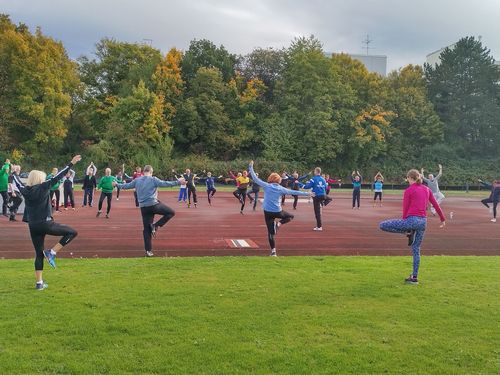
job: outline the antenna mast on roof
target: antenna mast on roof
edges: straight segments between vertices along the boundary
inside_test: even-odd
[[[374,41],[371,38],[370,40],[369,34],[367,34],[365,39],[362,41],[364,45],[364,47],[362,48],[366,49],[366,55],[369,55],[370,44]]]

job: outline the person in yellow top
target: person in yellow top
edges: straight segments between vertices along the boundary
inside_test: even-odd
[[[250,181],[247,171],[244,171],[236,176],[230,170],[230,175],[236,182],[237,189],[232,193],[239,201],[241,203],[240,214],[242,214],[245,206],[247,193],[247,189],[249,185]]]

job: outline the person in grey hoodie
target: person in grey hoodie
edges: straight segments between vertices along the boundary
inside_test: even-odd
[[[146,256],[151,257],[154,255],[152,249],[152,238],[156,236],[156,232],[159,227],[163,227],[167,222],[175,216],[175,211],[161,202],[157,199],[158,187],[168,187],[176,185],[183,182],[182,178],[176,181],[165,181],[153,176],[153,167],[150,165],[145,165],[143,172],[144,174],[128,183],[117,184],[116,182],[112,185],[117,186],[121,189],[134,189],[137,194],[137,198],[141,212],[143,224],[143,233]],[[154,215],[163,215],[158,221],[154,222]]]
[[[425,182],[432,192],[434,197],[440,206],[441,204],[445,198],[444,194],[440,192],[439,185],[439,180],[442,176],[442,165],[440,164],[438,165],[439,169],[438,175],[434,176],[433,174],[429,174],[427,179],[424,175],[424,170],[422,167],[421,172],[423,179],[424,183]],[[431,206],[431,212],[434,217],[436,213],[434,207]]]

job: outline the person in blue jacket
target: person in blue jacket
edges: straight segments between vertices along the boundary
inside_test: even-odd
[[[287,189],[280,185],[281,181],[280,175],[272,172],[268,178],[268,182],[265,182],[258,178],[253,168],[253,161],[250,161],[249,166],[249,171],[253,182],[264,188],[264,198],[262,206],[263,207],[265,220],[268,233],[268,238],[271,249],[270,256],[277,256],[275,242],[275,236],[279,227],[291,221],[295,216],[281,209],[281,198],[283,194],[308,196],[312,193]]]
[[[213,197],[217,190],[216,191],[215,184],[215,180],[212,176],[211,172],[208,172],[206,177],[205,179],[205,183],[207,191],[207,196],[209,205],[211,206],[212,200]]]
[[[327,184],[325,179],[321,175],[321,168],[316,167],[314,171],[314,176],[304,185],[303,189],[312,189],[313,193],[314,193],[313,202],[314,211],[317,225],[314,229],[316,231],[322,231],[321,207],[326,206],[333,200],[326,195],[326,188]]]

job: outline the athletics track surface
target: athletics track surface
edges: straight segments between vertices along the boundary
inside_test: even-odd
[[[277,238],[278,255],[411,255],[404,236],[380,231],[377,226],[381,220],[400,217],[402,201],[400,195],[386,195],[383,207],[371,207],[372,192],[363,191],[360,210],[351,210],[350,194],[333,192],[334,201],[323,210],[323,232],[314,232],[315,221],[312,205],[301,199],[296,211],[292,210],[291,199],[287,199],[284,209],[296,215],[294,220],[280,229]],[[161,191],[158,199],[176,210],[176,216],[164,227],[159,229],[157,237],[153,242],[154,256],[193,256],[268,255],[269,251],[262,210],[259,205],[254,213],[248,203],[243,216],[239,212],[239,204],[229,192],[216,193],[212,207],[208,206],[205,190],[198,189],[199,203],[197,208],[188,208],[176,200],[177,193],[173,191]],[[132,191],[122,191],[119,202],[113,198],[110,219],[95,217],[97,204],[92,208],[81,208],[82,194],[80,191],[74,193],[78,208],[75,212],[70,210],[55,214],[55,221],[75,227],[79,233],[78,237],[60,253],[60,257],[136,257],[143,256],[142,222],[139,210],[134,206]],[[422,255],[500,255],[500,223],[490,223],[491,216],[478,197],[452,198],[444,200],[443,208],[448,219],[446,229],[438,229],[439,218],[429,216],[428,227],[422,248]],[[0,258],[32,258],[34,254],[26,223],[9,223],[5,217],[0,217]],[[236,248],[231,246],[231,240],[241,239],[258,246],[254,248]],[[53,245],[55,237],[47,237],[46,248]],[[454,212],[453,220],[449,219],[449,212]]]

